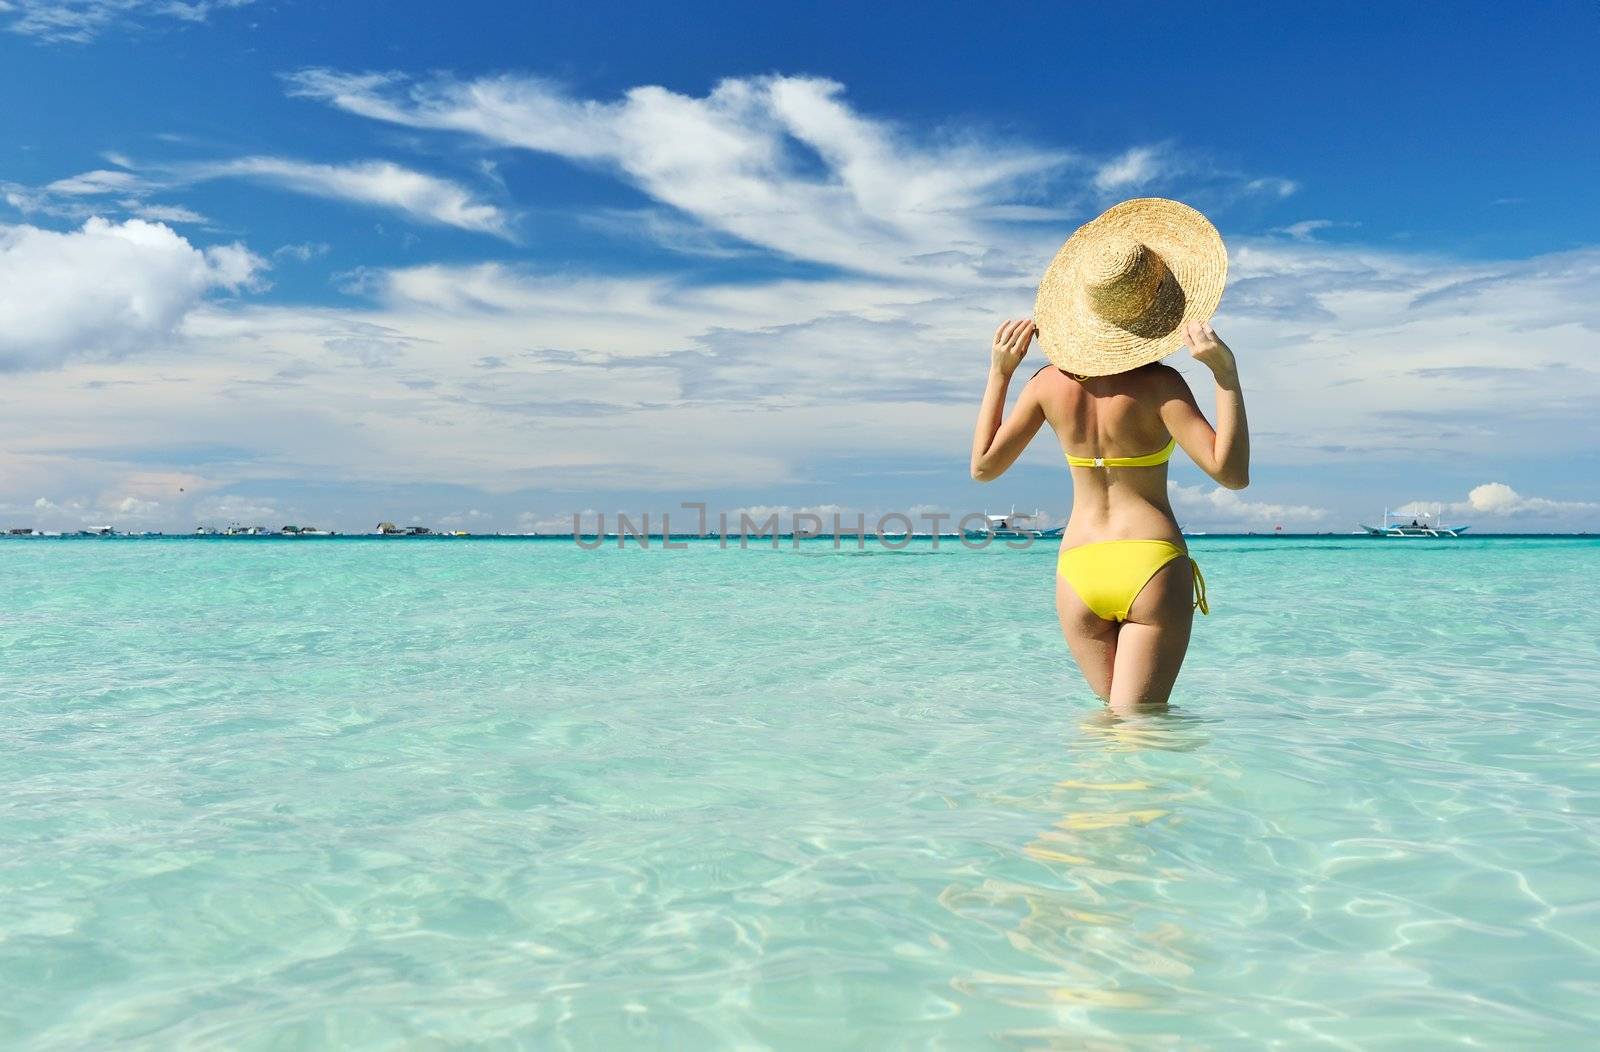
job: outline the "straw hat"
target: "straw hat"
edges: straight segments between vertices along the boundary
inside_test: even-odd
[[[1227,251],[1215,227],[1199,212],[1179,202],[1160,198],[1139,198],[1118,204],[1076,230],[1051,262],[1039,286],[1034,315],[1041,347],[1049,362],[1071,373],[1092,377],[1120,373],[1163,358],[1182,345],[1184,323],[1211,318],[1221,298],[1227,271]]]

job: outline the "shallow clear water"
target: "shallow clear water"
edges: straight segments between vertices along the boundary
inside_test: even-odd
[[[6,1048],[915,1048],[1576,1047],[1593,1038],[1600,977],[1599,543],[1567,540],[1382,541],[1197,539],[1192,543],[1212,590],[1170,715],[1116,722],[1080,684],[1053,622],[1051,550],[830,550],[579,550],[569,542],[336,540],[5,541],[0,548],[0,1028]]]

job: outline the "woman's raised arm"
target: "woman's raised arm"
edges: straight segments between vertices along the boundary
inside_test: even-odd
[[[1036,330],[1030,318],[1001,323],[994,338],[988,379],[975,429],[970,469],[972,478],[978,481],[989,481],[1000,476],[1011,466],[1038,431],[1044,420],[1044,413],[1031,384],[1025,387],[1010,418],[1002,420],[1010,379],[1025,355]]]
[[[1192,357],[1212,370],[1216,385],[1217,427],[1213,429],[1199,408],[1188,385],[1176,370],[1171,371],[1172,387],[1162,402],[1161,413],[1164,423],[1179,445],[1203,471],[1224,487],[1236,490],[1245,488],[1249,482],[1249,438],[1241,387],[1234,355],[1208,323],[1194,322],[1187,325],[1185,335]]]

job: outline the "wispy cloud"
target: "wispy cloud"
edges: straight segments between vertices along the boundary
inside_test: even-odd
[[[1139,146],[1131,149],[1099,168],[1095,173],[1093,181],[1096,188],[1103,191],[1120,191],[1136,188],[1150,182],[1162,174],[1165,166],[1165,155],[1162,148],[1154,146]]]
[[[133,216],[155,222],[185,224],[208,224],[209,220],[204,215],[183,206],[146,203],[137,199],[127,199],[118,203]]]
[[[322,101],[356,115],[409,127],[461,133],[488,145],[547,153],[609,172],[715,234],[788,257],[886,277],[953,283],[1007,281],[1030,269],[1059,230],[1037,230],[1093,214],[1109,194],[1171,182],[1181,175],[1219,199],[1255,194],[1288,195],[1295,187],[1287,180],[1251,178],[1178,153],[1168,144],[1138,146],[1099,162],[1076,151],[1003,140],[976,130],[923,134],[862,114],[849,104],[843,86],[827,79],[776,75],[722,80],[702,98],[642,85],[611,101],[579,98],[545,78],[506,75],[463,81],[445,77],[419,83],[399,74],[343,72],[315,67],[287,76],[291,94]],[[709,241],[685,237],[683,226],[662,224],[653,210],[639,210],[640,224],[663,243],[699,254]]]
[[[1320,231],[1342,227],[1354,226],[1354,224],[1325,219],[1307,219],[1278,228],[1273,232],[1282,234],[1296,241],[1307,242],[1315,240],[1315,235]]]
[[[100,169],[86,172],[50,183],[43,189],[48,193],[69,196],[87,196],[111,193],[121,193],[142,187],[144,181],[129,171]]]
[[[155,221],[200,222],[204,217],[180,205],[152,203],[149,198],[170,188],[169,182],[134,170],[121,155],[111,154],[106,158],[120,167],[109,169],[97,169],[58,179],[41,186],[27,186],[11,182],[0,183],[0,194],[5,202],[25,216],[43,216],[80,222],[92,216],[122,213]]]
[[[37,214],[75,220],[121,211],[129,215],[170,222],[204,222],[198,213],[179,205],[154,203],[151,197],[202,181],[231,178],[246,179],[298,193],[393,210],[419,222],[455,227],[513,240],[512,217],[502,208],[482,200],[461,184],[387,161],[373,160],[340,164],[323,164],[272,156],[255,156],[177,165],[150,164],[127,168],[90,170],[37,187],[0,183],[6,201],[25,215]]]
[[[0,25],[8,31],[49,43],[86,43],[107,32],[164,20],[193,23],[206,21],[214,11],[247,6],[252,0],[115,0],[0,0]]]
[[[272,251],[273,258],[289,258],[301,263],[305,263],[325,255],[331,250],[331,246],[324,242],[303,242],[283,245]]]
[[[573,98],[547,80],[506,75],[467,82],[444,79],[417,85],[395,76],[312,69],[290,77],[292,94],[323,100],[357,115],[412,127],[461,132],[485,141],[605,166],[653,198],[726,235],[790,256],[860,271],[900,276],[948,274],[969,280],[983,273],[990,240],[976,214],[1006,201],[1025,203],[1042,182],[1060,173],[1072,157],[1064,151],[982,141],[971,135],[932,143],[856,113],[844,100],[842,85],[824,79],[776,76],[724,80],[700,99],[655,87],[636,87],[614,102]]]
[[[258,156],[190,166],[181,172],[191,180],[234,177],[254,179],[291,191],[315,196],[393,209],[423,221],[510,238],[508,215],[500,207],[480,201],[459,184],[385,161],[370,161],[339,165],[311,163],[278,157]]]
[[[1293,180],[1276,177],[1254,178],[1245,183],[1245,189],[1252,193],[1259,193],[1284,198],[1291,196],[1298,191],[1298,184]]]

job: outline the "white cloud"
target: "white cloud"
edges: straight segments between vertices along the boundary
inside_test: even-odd
[[[119,521],[132,520],[137,521],[157,519],[164,514],[161,502],[144,500],[130,496],[117,501],[113,506],[112,516]]]
[[[213,11],[246,6],[251,0],[107,0],[5,0],[0,6],[0,24],[8,31],[54,43],[85,43],[109,30],[126,28],[150,19],[170,19],[186,22],[205,22]]]
[[[274,258],[292,258],[298,262],[305,263],[327,254],[331,250],[331,246],[324,242],[303,242],[283,245],[274,250],[272,254]]]
[[[148,204],[135,200],[125,200],[119,203],[135,216],[155,222],[174,223],[203,224],[209,222],[205,216],[183,206]]]
[[[700,98],[653,86],[637,86],[615,101],[578,98],[546,79],[514,75],[414,82],[401,75],[309,69],[288,76],[290,91],[374,120],[471,136],[487,144],[546,153],[610,172],[701,227],[697,235],[653,208],[632,210],[641,235],[690,254],[727,254],[729,238],[793,258],[884,276],[962,285],[1036,277],[1033,263],[1059,246],[1062,224],[1091,217],[1110,192],[1182,176],[1212,199],[1293,192],[1293,184],[1281,179],[1250,179],[1198,157],[1182,159],[1168,145],[1142,145],[1098,164],[1075,152],[947,129],[923,136],[852,109],[840,84],[827,79],[776,75],[725,79]],[[615,210],[586,220],[616,228],[631,217]],[[1019,232],[1017,224],[1042,224],[1054,229]]]
[[[25,215],[44,215],[76,221],[121,210],[129,215],[158,222],[205,222],[204,216],[182,206],[150,203],[148,197],[172,187],[173,182],[134,172],[126,158],[113,153],[108,157],[121,166],[122,170],[98,169],[59,179],[37,188],[11,183],[0,184],[7,203]]]
[[[510,238],[508,216],[500,207],[477,200],[467,189],[453,182],[381,160],[339,165],[309,163],[277,157],[257,156],[193,166],[185,170],[190,178],[242,177],[255,179],[298,193],[395,209],[423,221]]]
[[[490,234],[510,240],[511,216],[498,206],[479,200],[465,186],[384,160],[340,164],[318,164],[265,155],[219,161],[170,166],[146,165],[141,171],[104,169],[86,171],[36,188],[13,183],[0,184],[6,202],[25,215],[39,214],[74,220],[105,214],[112,203],[127,214],[160,222],[205,223],[205,217],[181,205],[152,203],[150,197],[200,181],[223,178],[245,178],[299,193],[395,210],[416,220]],[[114,202],[90,200],[115,195]]]
[[[52,182],[45,187],[46,192],[68,196],[86,196],[111,193],[123,193],[142,185],[140,178],[131,172],[112,170],[94,170]]]
[[[581,224],[611,236],[644,240],[685,255],[725,259],[758,256],[759,251],[746,243],[735,240],[717,231],[708,229],[695,221],[661,209],[614,209],[606,208],[575,216]]]
[[[1151,181],[1161,174],[1164,166],[1162,149],[1152,146],[1139,146],[1131,149],[1096,170],[1093,182],[1097,189],[1104,191],[1118,191],[1139,186]]]
[[[1275,232],[1282,233],[1297,241],[1312,241],[1314,234],[1318,231],[1342,225],[1327,219],[1312,219],[1300,221],[1280,228]]]
[[[0,227],[0,370],[52,366],[72,356],[117,356],[173,340],[186,316],[214,289],[237,290],[250,284],[266,263],[239,244],[198,249],[167,226],[135,219],[116,224],[93,217],[77,231],[57,232],[26,225]]]
[[[84,514],[85,506],[83,502],[69,499],[60,504],[45,497],[39,497],[32,503],[32,508],[35,513],[44,517],[44,521],[53,524],[63,521],[79,522],[86,518]]]
[[[1298,184],[1292,180],[1273,177],[1253,179],[1247,182],[1244,188],[1251,193],[1260,193],[1285,198],[1294,194],[1298,189]]]
[[[1188,486],[1169,479],[1168,486],[1169,496],[1181,520],[1194,520],[1199,523],[1224,525],[1241,524],[1303,524],[1327,518],[1328,510],[1315,507],[1254,501],[1241,498],[1237,491],[1216,487],[1209,490],[1202,486]]]
[[[321,99],[362,116],[409,126],[463,132],[490,142],[606,166],[657,200],[682,211],[714,230],[783,254],[869,272],[900,275],[945,273],[970,280],[996,261],[984,259],[993,240],[977,216],[999,203],[1022,196],[1069,163],[1069,154],[1008,143],[1002,150],[969,138],[919,144],[897,128],[858,115],[843,101],[841,85],[824,79],[774,76],[724,80],[702,99],[654,87],[638,87],[614,103],[572,98],[545,80],[510,76],[410,85],[393,76],[306,70],[290,78],[294,94]]]
[[[1568,516],[1600,513],[1600,502],[1554,500],[1538,497],[1524,496],[1505,483],[1491,482],[1478,485],[1469,491],[1466,500],[1444,503],[1443,508],[1452,514],[1476,514],[1498,517],[1518,515],[1527,516]],[[1394,514],[1401,515],[1431,514],[1442,506],[1440,502],[1414,501],[1395,510]]]
[[[58,500],[39,496],[24,509],[21,505],[0,504],[0,511],[12,521],[25,511],[27,524],[42,528],[76,528],[89,524],[121,524],[146,526],[163,522],[175,511],[163,502],[137,495],[148,490],[149,478],[142,481],[130,475],[127,486],[115,486],[92,498],[84,496],[64,497]]]

